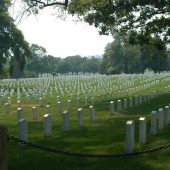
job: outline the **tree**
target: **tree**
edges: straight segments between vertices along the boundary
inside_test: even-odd
[[[14,21],[10,16],[8,12],[8,9],[10,5],[10,0],[1,0],[0,3],[0,72],[1,78],[3,74],[3,70],[7,61],[9,61],[10,67],[10,75],[13,77],[19,77],[23,71],[26,62],[26,58],[30,57],[32,55],[31,54],[28,43],[24,40],[24,37],[22,33],[16,26],[14,23]]]
[[[73,15],[77,15],[86,22],[99,28],[101,34],[106,34],[110,33],[114,35],[117,32],[121,34],[126,34],[130,31],[134,31],[143,37],[154,34],[154,33],[161,34],[164,42],[168,43],[170,40],[170,19],[169,15],[170,13],[170,0],[153,0],[149,1],[145,0],[90,0],[72,0],[69,5],[68,12]],[[145,39],[145,43],[146,41],[148,39]]]
[[[64,59],[60,61],[58,67],[58,72],[62,74],[65,74],[71,72],[71,64],[65,59]]]
[[[35,72],[38,78],[39,73],[41,73],[42,75],[43,71],[43,67],[44,69],[42,61],[43,57],[45,57],[47,52],[45,48],[40,46],[36,44],[32,44],[30,47],[32,55],[32,57],[31,58],[27,60],[26,69],[27,70],[32,71],[30,72]]]
[[[82,59],[81,56],[77,55],[75,56],[70,56],[65,59],[66,61],[70,63],[71,70],[69,70],[73,73],[71,74],[75,73],[78,74],[79,71],[80,73],[80,66],[83,61],[83,57]]]
[[[101,64],[101,71],[102,73],[111,74],[117,74],[121,73],[122,70],[123,72],[123,45],[121,41],[120,37],[117,36],[115,40],[115,41],[111,42],[113,43],[108,43],[106,47],[105,46],[105,51],[103,56],[103,60]]]
[[[169,18],[170,10],[170,0],[149,0],[151,1],[143,0],[68,0],[63,1],[55,0],[51,1],[41,0],[22,0],[27,7],[25,11],[29,12],[36,14],[42,9],[46,7],[53,6],[54,8],[58,7],[66,9],[66,6],[69,14],[78,16],[82,20],[83,20],[91,25],[93,25],[99,29],[100,34],[104,34],[108,35],[110,33],[115,36],[115,33],[119,33],[121,35],[129,35],[131,32],[137,34],[128,38],[135,40],[139,39],[140,43],[148,43],[150,37],[155,33],[161,35],[163,42],[167,44],[170,42],[170,16]],[[154,45],[157,46],[157,44]]]
[[[85,58],[81,65],[80,66],[82,72],[85,73],[85,72],[88,73],[94,73],[92,74],[99,72],[99,60],[93,57],[91,58]]]
[[[122,72],[125,73],[143,73],[147,68],[151,69],[155,72],[158,72],[168,70],[169,65],[168,64],[168,60],[167,56],[166,47],[164,43],[161,43],[162,41],[159,36],[154,35],[154,37],[150,39],[151,44],[147,45],[132,45],[127,41],[127,37],[121,37],[117,36],[115,40],[111,43],[110,43],[106,46],[104,56],[103,54],[103,59],[100,66],[101,70],[102,73],[111,74],[117,74]],[[161,44],[160,48],[156,48],[153,44],[156,42],[157,44]]]

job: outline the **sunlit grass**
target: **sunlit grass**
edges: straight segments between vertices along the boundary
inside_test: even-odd
[[[109,109],[110,105],[110,101],[109,96],[105,102],[102,95],[101,103],[98,103],[96,97],[94,108],[95,106],[96,123],[90,123],[89,110],[90,100],[87,107],[83,105],[84,126],[80,128],[78,127],[77,104],[76,96],[74,96],[73,107],[69,114],[70,130],[65,133],[62,129],[62,114],[58,113],[58,109],[56,99],[54,95],[51,103],[52,125],[52,137],[44,137],[43,132],[43,116],[47,111],[46,106],[49,102],[49,98],[43,101],[43,107],[38,107],[38,120],[33,121],[32,116],[32,107],[37,106],[37,102],[33,97],[28,104],[23,96],[22,98],[22,102],[24,117],[29,122],[28,141],[39,144],[66,151],[73,152],[103,154],[124,153],[125,147],[125,125],[127,120],[135,120],[135,151],[137,151],[169,143],[170,139],[170,125],[159,131],[155,137],[150,134],[150,115],[151,111],[156,110],[169,104],[170,93],[168,93],[158,96],[152,100],[119,112],[115,112],[115,115],[110,115]],[[20,145],[9,140],[9,169],[14,170],[59,170],[57,169],[92,170],[94,169],[99,170],[107,169],[112,170],[133,170],[137,169],[142,170],[166,170],[170,169],[170,149],[166,150],[139,156],[107,159],[74,157],[62,155],[46,152]],[[15,95],[11,105],[9,114],[5,114],[3,103],[0,108],[0,123],[7,125],[10,134],[18,137],[18,123],[16,97]],[[146,117],[147,123],[147,143],[143,145],[138,144],[139,118],[141,117]],[[67,104],[68,96],[61,96],[63,111],[67,109]],[[145,94],[164,86],[162,84],[149,90],[141,92],[141,94]],[[83,104],[84,99],[81,95],[82,103]],[[115,97],[115,102],[119,99]]]

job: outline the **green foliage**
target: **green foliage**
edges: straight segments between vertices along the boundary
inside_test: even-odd
[[[131,0],[126,1],[118,0],[72,0],[69,5],[68,11],[70,14],[79,16],[82,19],[92,25],[99,28],[101,34],[108,34],[110,33],[114,35],[117,31],[120,34],[127,34],[131,31],[135,31],[139,36],[138,38],[141,39],[141,37],[146,43],[148,40],[146,35],[161,34],[164,42],[168,43],[170,40],[170,36],[169,32],[170,28],[170,19],[169,15],[170,9],[170,0],[157,0],[151,1]]]
[[[165,43],[170,43],[170,16],[169,18],[170,10],[170,0],[154,0],[150,1],[144,0],[69,0],[63,1],[63,3],[56,0],[55,1],[37,0],[22,0],[26,7],[26,11],[36,14],[41,10],[46,7],[53,6],[55,10],[55,8],[60,7],[61,10],[66,7],[67,5],[67,10],[69,14],[78,16],[82,20],[83,20],[91,25],[93,25],[99,29],[100,34],[107,34],[111,33],[113,35],[118,32],[121,35],[127,34],[132,31],[138,34],[137,38],[141,41],[148,42],[148,37],[156,33],[160,35]],[[57,12],[61,14],[61,11]],[[133,41],[137,41],[134,38]]]
[[[106,46],[105,51],[101,65],[100,65],[102,74],[103,73],[110,74],[120,74],[121,72],[126,73],[142,73],[148,68],[152,69],[154,72],[158,72],[162,71],[169,70],[170,65],[168,63],[169,58],[167,56],[166,47],[165,45],[160,38],[156,36],[152,38],[149,39],[150,44],[143,44],[137,43],[140,45],[134,45],[136,44],[135,42],[132,46],[127,37],[125,37],[115,36],[115,40],[111,43],[110,43]],[[154,45],[155,43],[160,44],[159,48]]]
[[[99,72],[99,60],[94,57],[90,58],[84,58],[78,55],[73,56],[69,56],[64,59],[58,58],[60,57],[56,57],[49,55],[47,55],[47,52],[45,48],[40,46],[36,44],[32,44],[30,48],[31,50],[32,56],[29,60],[28,58],[25,71],[25,76],[27,77],[30,77],[30,72],[35,73],[36,73],[37,78],[39,74],[48,73],[55,73],[66,74],[71,72],[72,74],[74,73],[78,74],[80,72],[86,73],[86,72],[90,73],[94,73]],[[28,73],[28,76],[27,75],[26,73]],[[33,74],[32,74],[33,76],[35,75]]]
[[[10,16],[8,12],[9,4],[10,6],[10,1],[4,0],[2,0],[0,3],[0,73],[2,76],[2,72],[3,68],[8,60],[10,59],[10,75],[13,77],[17,77],[21,75],[19,75],[13,74],[13,70],[15,73],[15,69],[19,70],[19,71],[21,74],[23,70],[25,65],[26,59],[26,57],[30,57],[31,54],[30,51],[28,43],[24,40],[24,37],[22,33],[16,26],[14,23],[13,19]]]

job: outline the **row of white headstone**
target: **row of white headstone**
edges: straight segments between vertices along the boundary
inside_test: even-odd
[[[42,90],[36,89],[38,90],[34,89],[32,90],[28,88],[27,92],[24,87],[23,89],[23,93],[27,96],[26,97],[29,101],[30,96],[29,94],[33,95],[34,96],[39,99],[41,96],[41,98],[45,98],[47,94],[48,89]],[[135,92],[145,89],[146,91],[146,89],[159,84],[159,80],[155,80],[155,78],[153,82],[151,81],[150,83],[150,80],[149,80],[145,82],[149,84],[140,85],[139,87],[135,87],[128,89],[128,94],[132,89],[132,93],[133,92],[137,93]],[[121,88],[116,90],[118,90],[119,91],[115,91],[118,95],[120,92],[120,96],[121,98],[122,94],[125,94],[124,89],[126,89],[126,85],[125,87],[124,86],[120,85]],[[112,89],[111,85],[113,86],[112,84],[110,85],[109,83],[110,87],[111,88],[101,88],[100,93],[102,92],[104,94],[100,94],[106,96],[107,93],[105,92],[108,90]],[[91,93],[92,92],[88,93],[88,90],[81,90],[83,91],[85,95],[89,94],[93,94]],[[17,88],[17,93],[19,97],[21,93],[19,89],[19,88]],[[52,91],[50,91],[50,96],[52,96]],[[69,93],[71,92],[67,92],[67,95],[71,94]],[[7,92],[5,92],[5,95],[9,93]],[[121,89],[123,90],[122,92],[119,90]],[[12,91],[11,89],[13,95],[14,91],[14,90]],[[93,91],[96,92],[95,88]],[[79,95],[80,97],[80,92]],[[44,84],[43,82],[42,84]],[[126,84],[125,82],[124,84]],[[114,90],[110,90],[112,91]],[[10,93],[11,95],[11,92]],[[122,86],[123,88],[124,87],[123,89]]]
[[[151,132],[152,136],[157,134],[157,129],[163,129],[165,125],[168,125],[170,120],[170,107],[165,105],[165,109],[161,108],[157,111],[159,112],[153,111],[151,113]],[[125,152],[128,153],[132,153],[134,152],[135,142],[134,138],[135,130],[135,122],[131,120],[126,122],[126,129],[125,148]],[[28,141],[28,121],[23,118],[23,113],[21,108],[19,108],[18,111],[18,116],[19,134],[19,138],[23,140]],[[139,120],[139,143],[141,144],[145,144],[146,142],[146,118],[144,117],[140,117]],[[47,137],[52,135],[52,131],[51,114],[45,114],[44,117],[44,136],[48,136]],[[69,124],[69,114],[66,110],[62,115],[63,122],[62,125],[63,130],[66,131],[70,129]],[[83,113],[81,108],[79,108],[78,111],[78,125],[79,127],[83,126]],[[92,122],[93,124],[95,121],[94,107],[90,105],[90,113],[89,111],[91,123]]]
[[[150,94],[144,95],[136,96],[132,98],[131,96],[129,99],[117,100],[117,102],[111,101],[110,104],[110,113],[113,114],[116,110],[118,111],[122,111],[122,109],[127,109],[129,107],[137,106],[137,105],[147,101],[149,101],[153,98],[163,93],[164,92],[160,90],[158,91]],[[11,103],[12,105],[11,97],[8,97],[8,103],[5,103],[5,113],[9,113],[10,108],[9,110]],[[57,102],[58,112],[61,113],[62,113],[62,104],[58,95],[57,98]],[[70,113],[71,112],[73,105],[73,104],[72,100],[68,100],[68,104],[67,109]],[[82,108],[82,105],[80,99],[77,99],[77,106],[78,108]],[[43,106],[43,102],[42,98],[39,98],[38,105],[39,107]],[[18,108],[22,108],[22,104],[21,101],[18,100],[17,102],[17,106]],[[88,99],[86,96],[84,105],[87,106],[88,104]],[[91,104],[93,107],[95,102],[94,98],[92,98]],[[48,104],[46,108],[50,110],[50,106]],[[116,109],[115,110],[115,105],[117,103]]]
[[[18,108],[18,118],[19,134],[19,138],[23,140],[28,141],[28,121],[24,119],[23,114],[23,110],[22,108]],[[46,113],[43,117],[44,125],[44,136],[48,136],[47,137],[52,135],[52,123],[50,111],[50,107],[48,105],[47,115]],[[66,131],[70,129],[69,122],[69,113],[68,111],[64,111],[62,114],[62,128],[65,132]],[[78,111],[78,126],[81,127],[84,125],[83,120],[83,113],[82,108],[79,108]],[[91,123],[94,123],[95,121],[95,115],[94,108],[95,107],[91,106],[89,108],[89,115]],[[33,120],[37,120],[37,116],[36,109],[34,106],[32,109],[33,116]]]
[[[150,126],[152,136],[157,134],[157,130],[160,130],[164,128],[164,126],[169,124],[170,120],[170,104],[169,106],[165,106],[165,108],[159,108],[158,112],[156,111],[152,111],[151,114],[151,121]],[[132,153],[134,152],[135,144],[134,133],[135,135],[135,122],[132,120],[130,120],[126,122],[126,127],[125,150],[126,153]],[[145,144],[146,142],[146,118],[144,117],[140,117],[139,120],[139,143],[141,144]]]

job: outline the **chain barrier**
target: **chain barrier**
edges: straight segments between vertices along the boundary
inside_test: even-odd
[[[124,153],[108,154],[95,154],[83,153],[73,152],[69,152],[52,148],[45,146],[37,144],[31,143],[32,142],[27,142],[11,135],[8,135],[8,140],[11,141],[15,141],[16,143],[20,143],[26,146],[38,149],[44,151],[54,153],[60,154],[68,156],[84,157],[93,158],[109,158],[120,157],[133,156],[140,155],[148,153],[151,153],[159,151],[164,150],[170,147],[170,143],[160,146],[148,149],[142,151],[138,151],[131,153]]]

